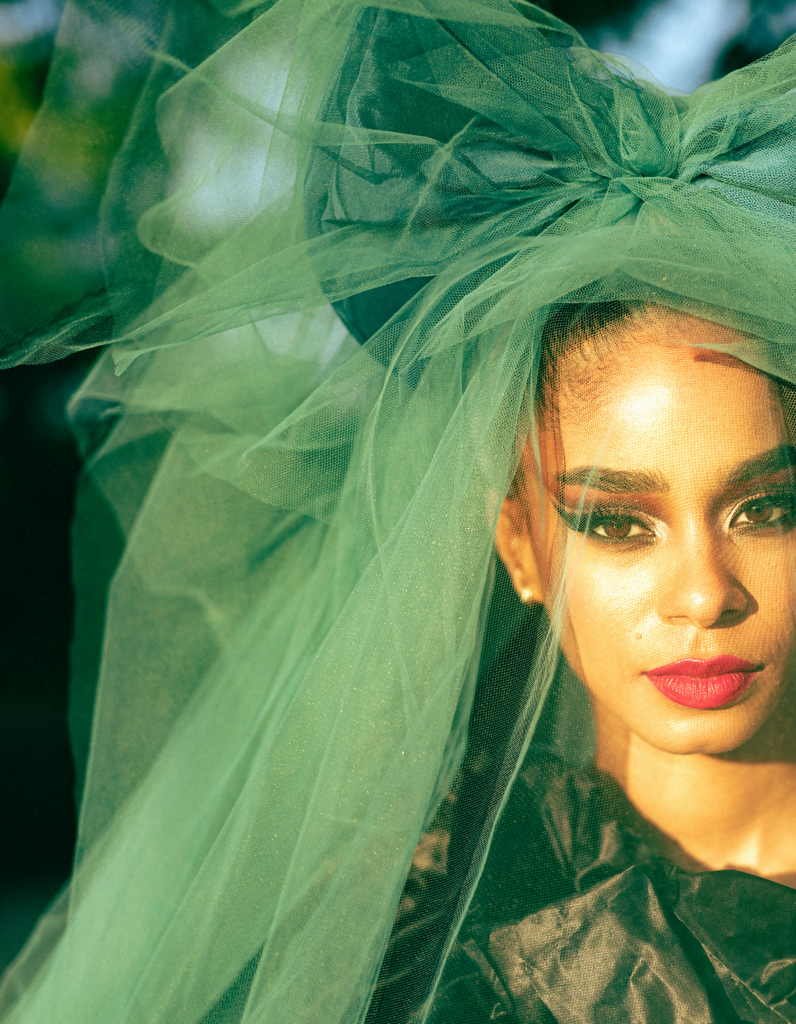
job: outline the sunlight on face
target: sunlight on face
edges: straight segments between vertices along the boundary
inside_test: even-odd
[[[719,753],[736,750],[757,734],[785,693],[796,665],[793,544],[796,515],[792,493],[796,456],[784,419],[777,384],[740,361],[696,347],[669,343],[673,316],[663,316],[643,329],[629,328],[602,367],[599,400],[564,386],[540,431],[541,474],[526,446],[527,537],[511,540],[522,571],[537,575],[548,609],[563,601],[562,647],[569,664],[588,688],[600,728],[623,731],[669,753]],[[676,323],[679,342],[693,325],[692,346],[709,341],[698,321],[683,318]],[[716,327],[723,342],[729,332]],[[567,356],[559,372],[567,375]]]
[[[627,395],[622,401],[622,416],[625,421],[636,423],[636,430],[654,430],[662,416],[666,416],[673,402],[671,390],[668,384],[660,383]]]

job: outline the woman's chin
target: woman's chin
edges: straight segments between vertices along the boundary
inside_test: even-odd
[[[776,727],[772,714],[778,702],[778,694],[759,690],[747,695],[737,703],[723,708],[701,709],[681,706],[659,694],[650,694],[641,706],[633,707],[630,702],[621,708],[608,708],[592,695],[592,705],[597,725],[600,744],[617,750],[632,746],[638,741],[661,752],[674,755],[726,755],[753,746],[761,751],[773,742],[772,727]]]
[[[650,718],[636,730],[640,738],[650,745],[666,753],[682,755],[722,755],[739,751],[759,737],[770,715],[770,702],[759,700],[751,700],[732,707],[706,710],[690,709],[669,709]]]

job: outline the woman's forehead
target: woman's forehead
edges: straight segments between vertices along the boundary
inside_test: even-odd
[[[675,324],[676,338],[647,328],[627,331],[624,337],[617,337],[610,353],[597,360],[581,353],[574,364],[570,356],[560,362],[557,400],[546,416],[540,439],[548,471],[560,475],[564,465],[610,465],[620,469],[648,470],[652,468],[677,476],[698,470],[705,478],[724,473],[762,451],[789,440],[776,382],[728,353],[702,348],[685,340],[690,324]],[[727,328],[716,328],[712,337],[728,341],[732,336]],[[689,337],[707,337],[699,321]]]
[[[580,337],[565,344],[556,364],[553,385],[557,398],[576,400],[587,396],[605,380],[615,385],[617,377],[623,378],[630,373],[639,384],[649,373],[683,376],[693,372],[695,364],[709,363],[753,374],[757,372],[740,357],[750,355],[750,346],[755,346],[755,339],[733,328],[686,313],[651,304],[641,309],[634,309],[629,317],[603,328],[589,336]]]

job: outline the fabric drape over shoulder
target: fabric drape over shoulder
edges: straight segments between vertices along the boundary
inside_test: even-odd
[[[78,614],[71,726],[84,780],[73,881],[7,974],[0,992],[2,1024],[209,1024],[263,1021],[328,1024],[365,1020],[416,846],[455,795],[468,791],[467,837],[450,853],[451,879],[434,938],[402,963],[424,1014],[481,873],[494,828],[532,742],[553,745],[582,766],[589,758],[588,710],[558,654],[564,594],[544,614],[519,605],[494,559],[494,523],[529,431],[544,328],[559,307],[617,300],[665,305],[744,332],[732,355],[796,383],[796,58],[792,44],[690,97],[671,96],[631,61],[590,51],[571,28],[524,0],[278,0],[270,4],[69,2],[46,92],[0,214],[0,337],[3,365],[51,360],[77,349],[108,343],[70,408],[87,460],[76,528]],[[102,89],[90,70],[101,57],[108,79]],[[103,622],[92,612],[107,586]]]

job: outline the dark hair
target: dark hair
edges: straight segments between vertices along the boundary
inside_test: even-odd
[[[612,329],[635,320],[640,312],[648,307],[650,303],[637,300],[607,300],[593,303],[573,303],[560,305],[551,313],[542,331],[539,368],[534,399],[534,408],[538,415],[547,410],[549,400],[556,388],[556,371],[561,358],[577,346],[582,352],[584,343],[589,342],[592,347],[590,357],[601,358],[609,352],[612,344]]]

